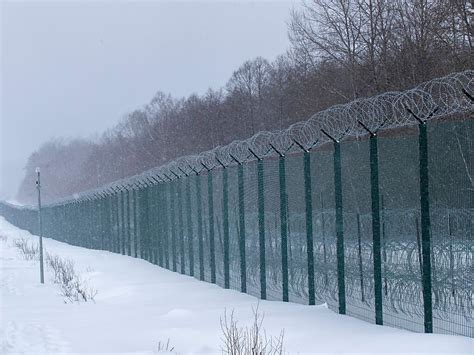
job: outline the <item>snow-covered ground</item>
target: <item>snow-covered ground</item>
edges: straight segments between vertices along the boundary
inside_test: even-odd
[[[35,354],[70,353],[156,353],[159,342],[166,343],[168,339],[178,353],[197,353],[208,354],[221,352],[221,336],[220,321],[225,309],[233,311],[240,324],[250,324],[252,320],[252,309],[258,302],[257,298],[232,290],[228,290],[162,269],[142,260],[103,251],[90,250],[69,245],[45,238],[44,243],[46,252],[74,260],[76,267],[98,292],[94,303],[65,303],[57,285],[53,284],[51,271],[47,270],[45,285],[39,283],[38,261],[24,260],[14,244],[15,239],[23,237],[33,238],[28,232],[17,229],[0,217],[0,337],[2,354],[30,353]],[[277,335],[285,329],[285,348],[288,353],[458,353],[474,354],[473,339],[457,336],[419,334],[393,328],[377,326],[346,316],[336,314],[323,306],[307,306],[288,303],[260,301],[259,309],[265,313],[264,325],[268,334]]]

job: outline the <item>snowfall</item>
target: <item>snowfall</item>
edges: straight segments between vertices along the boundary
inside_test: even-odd
[[[44,247],[47,253],[73,260],[76,269],[87,283],[98,291],[94,302],[66,302],[58,286],[52,282],[52,271],[46,268],[45,283],[39,283],[39,261],[25,260],[14,242],[20,238],[37,239],[28,232],[18,229],[0,217],[0,338],[2,354],[54,354],[58,353],[95,354],[117,353],[150,354],[159,352],[159,347],[168,343],[174,347],[173,353],[186,354],[207,354],[222,353],[222,333],[220,321],[224,314],[232,311],[240,326],[251,325],[255,306],[264,316],[263,325],[268,336],[278,336],[283,329],[285,353],[452,353],[474,354],[474,340],[466,337],[434,334],[421,334],[383,326],[377,326],[350,317],[336,314],[323,305],[311,306],[280,302],[260,301],[256,298],[233,290],[229,290],[166,270],[142,260],[107,252],[76,247],[44,237]]]

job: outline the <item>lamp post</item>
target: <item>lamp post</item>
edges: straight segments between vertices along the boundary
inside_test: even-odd
[[[40,260],[40,281],[43,285],[44,283],[44,276],[43,257],[43,253],[42,232],[42,226],[41,205],[41,190],[40,173],[40,169],[38,166],[36,169],[37,178],[36,182],[36,186],[38,193],[38,210],[39,233],[39,238]]]

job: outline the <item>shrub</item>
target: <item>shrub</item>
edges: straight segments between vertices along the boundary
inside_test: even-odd
[[[39,253],[39,247],[37,243],[31,242],[31,243],[25,238],[18,238],[20,239],[15,239],[14,244],[20,251],[25,259],[28,260],[33,260],[38,259]]]
[[[170,343],[170,340],[168,339],[166,343],[159,341],[158,344],[157,348],[157,352],[163,352],[167,353],[175,351],[174,350],[174,345],[173,347]]]
[[[46,263],[51,269],[54,275],[53,282],[59,285],[61,289],[61,293],[65,298],[67,300],[71,302],[88,301],[93,301],[98,291],[89,286],[87,282],[78,275],[74,267],[73,261],[68,259],[63,259],[56,255],[54,256],[47,253],[46,256]]]
[[[279,355],[284,353],[284,333],[283,329],[278,337],[268,336],[263,326],[264,314],[259,312],[258,307],[252,309],[254,315],[253,324],[249,327],[239,327],[232,311],[229,318],[225,310],[224,315],[220,322],[223,335],[222,340],[223,343],[222,350],[224,354],[235,355]]]

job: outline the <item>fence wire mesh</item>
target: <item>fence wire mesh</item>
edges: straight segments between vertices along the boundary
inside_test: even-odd
[[[473,311],[474,286],[473,257],[474,248],[473,229],[474,210],[473,151],[474,71],[466,71],[430,81],[406,92],[394,92],[333,107],[283,131],[259,133],[248,139],[193,156],[184,157],[136,176],[44,206],[43,235],[75,245],[105,250],[141,258],[165,268],[266,299],[312,304],[327,303],[332,310],[371,322],[418,331],[474,336]],[[20,207],[0,202],[0,213],[14,225],[37,234],[37,211],[31,207]]]

